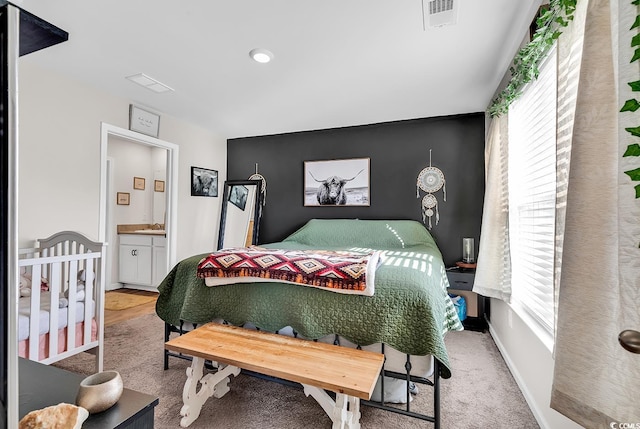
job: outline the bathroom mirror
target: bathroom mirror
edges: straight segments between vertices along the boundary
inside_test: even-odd
[[[261,195],[260,188],[261,184],[261,180],[235,180],[231,181],[225,181],[222,196],[223,198],[218,241],[218,249],[234,247],[246,247],[257,243],[259,230]]]

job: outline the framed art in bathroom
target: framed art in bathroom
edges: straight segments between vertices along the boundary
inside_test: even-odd
[[[117,205],[130,205],[130,193],[122,192],[117,192]]]
[[[133,182],[133,189],[140,190],[144,190],[145,188],[145,179],[140,177],[134,177]]]
[[[157,192],[164,192],[165,190],[165,182],[161,180],[154,180],[154,191]]]

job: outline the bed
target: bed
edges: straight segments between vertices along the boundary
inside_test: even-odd
[[[398,411],[412,416],[439,423],[439,402],[438,379],[451,377],[451,371],[444,341],[445,332],[463,329],[447,292],[448,282],[442,257],[432,237],[423,225],[415,221],[313,219],[281,242],[259,245],[263,248],[277,250],[333,250],[379,251],[381,260],[375,274],[375,291],[372,296],[337,293],[319,288],[276,282],[241,283],[209,287],[197,274],[197,267],[208,254],[196,255],[178,263],[159,286],[156,313],[167,323],[166,338],[173,332],[182,332],[188,324],[195,325],[217,320],[236,325],[249,325],[260,329],[382,352],[387,357],[378,397],[380,404],[368,404],[387,409],[386,402],[405,402],[407,407]],[[410,410],[410,387],[415,380],[434,386],[434,416],[416,416]],[[391,401],[384,383],[389,378],[406,380],[403,387],[405,401]],[[165,354],[165,369],[168,364],[169,354]],[[389,410],[398,412],[395,406]]]
[[[77,232],[63,231],[44,239],[38,240],[35,247],[19,250],[20,286],[20,296],[18,306],[18,356],[46,364],[49,364],[82,352],[89,352],[96,355],[96,372],[103,370],[103,349],[104,261],[103,257],[106,246],[102,243],[94,242]]]

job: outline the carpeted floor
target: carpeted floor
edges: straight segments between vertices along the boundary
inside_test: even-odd
[[[446,341],[454,376],[441,382],[442,429],[539,428],[522,395],[489,334],[469,331],[447,333]],[[107,327],[105,333],[105,369],[115,369],[121,373],[125,387],[158,396],[160,401],[155,411],[155,425],[157,429],[179,428],[182,389],[186,378],[185,371],[189,363],[179,359],[170,359],[170,370],[163,371],[163,322],[152,314]],[[231,391],[221,399],[210,398],[204,406],[200,416],[190,427],[194,429],[227,428],[269,429],[302,428],[330,428],[332,423],[314,399],[306,397],[302,390],[263,380],[242,374],[230,382]],[[434,424],[363,406],[361,422],[363,428],[386,429],[432,428]],[[55,365],[79,373],[89,374],[93,373],[93,355],[77,355]],[[410,406],[416,411],[431,413],[431,395],[428,386],[420,386],[420,392]]]

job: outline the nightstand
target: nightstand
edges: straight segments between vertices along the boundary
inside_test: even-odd
[[[452,294],[464,296],[467,303],[467,317],[463,322],[464,329],[484,331],[488,328],[485,317],[485,297],[481,295],[472,292],[475,275],[475,269],[468,269],[457,267],[447,268],[447,275],[449,283],[449,289]]]

